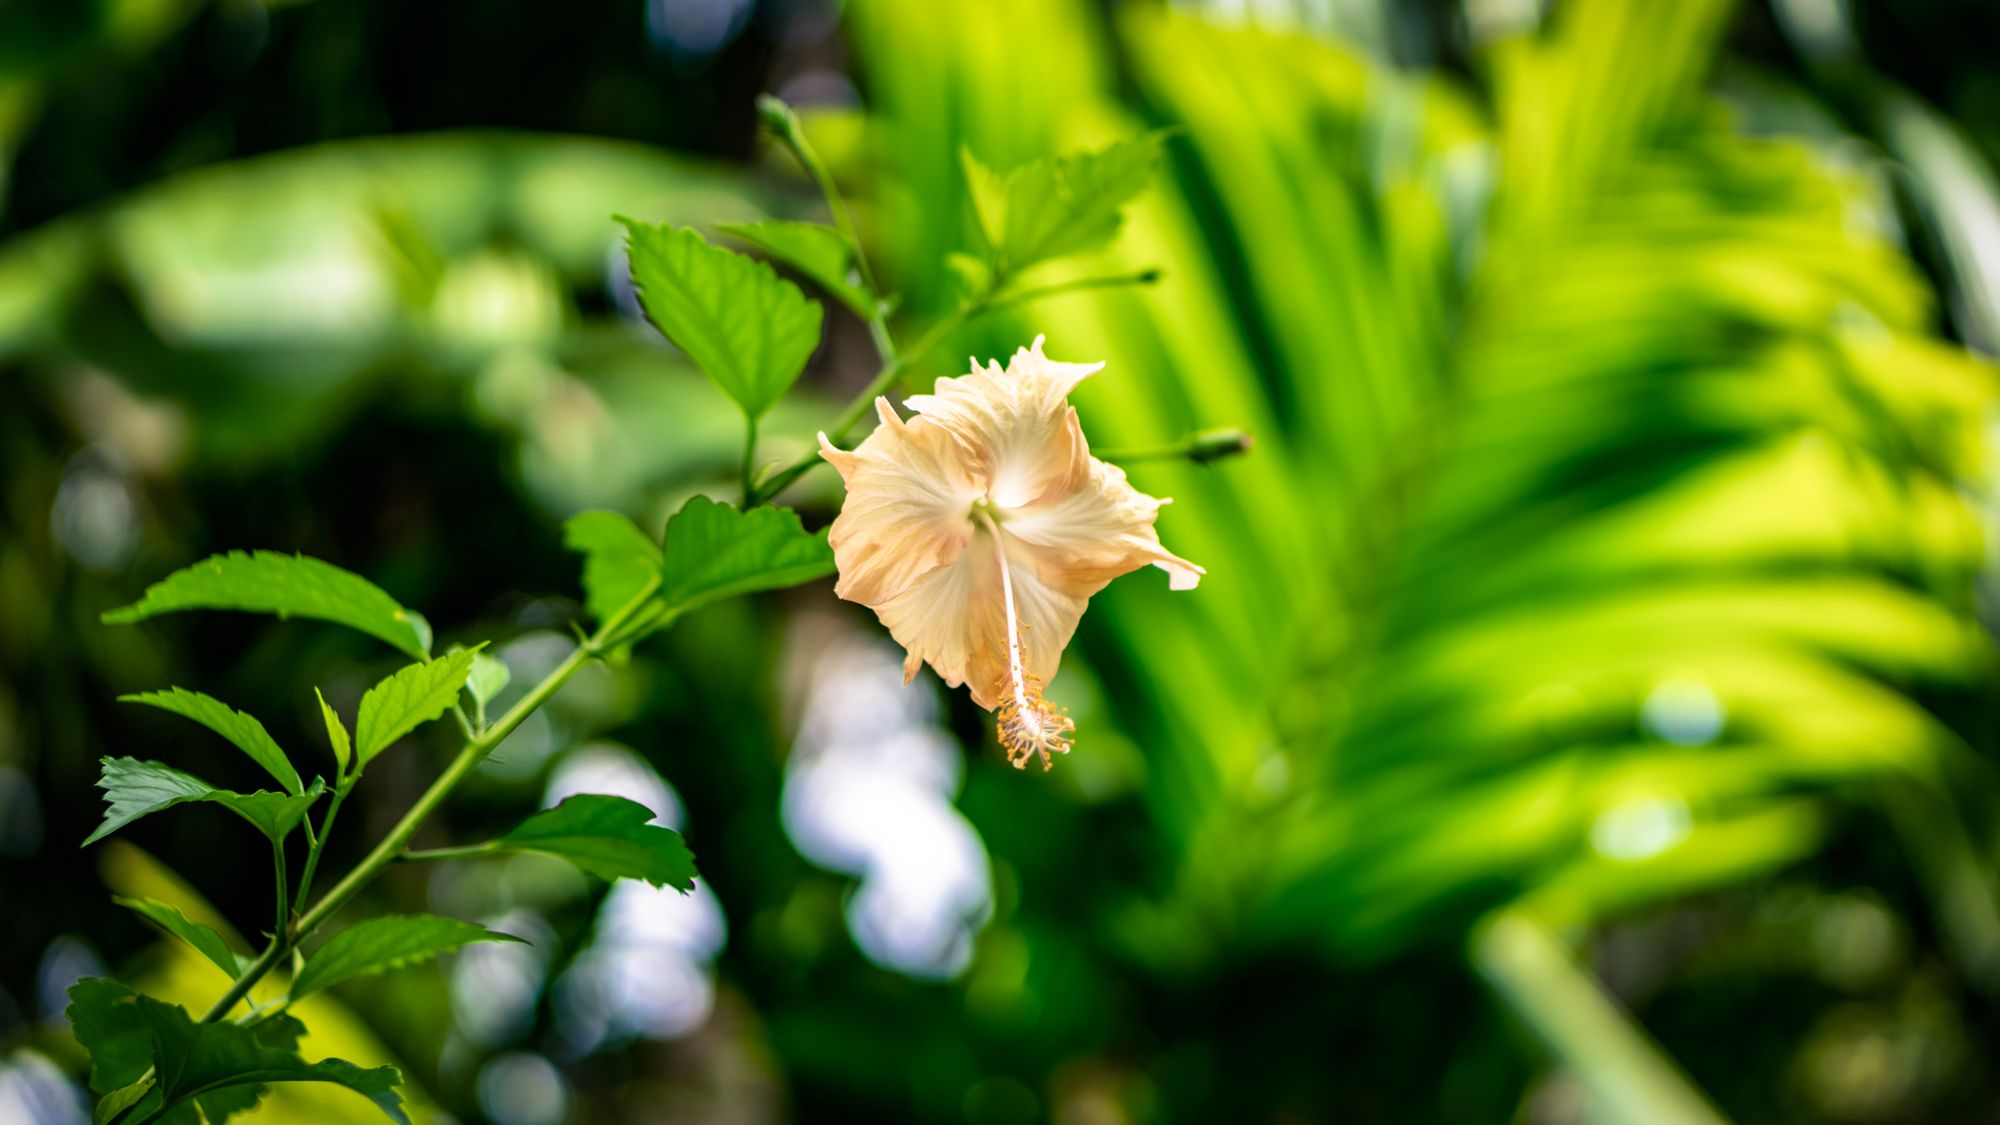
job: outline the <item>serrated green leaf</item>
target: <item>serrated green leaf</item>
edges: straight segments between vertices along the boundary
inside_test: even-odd
[[[669,521],[662,570],[661,599],[679,613],[723,597],[795,585],[833,572],[835,562],[824,532],[808,535],[795,511],[762,505],[746,512],[696,495]]]
[[[317,559],[268,551],[232,551],[189,566],[152,585],[138,602],[102,614],[103,622],[123,625],[166,613],[203,609],[274,613],[282,618],[303,617],[345,625],[375,637],[416,658],[427,658],[431,641],[430,627],[422,616],[404,608],[380,588],[357,575]]]
[[[268,1091],[268,1085],[261,1083],[244,1083],[223,1086],[195,1096],[186,1106],[200,1107],[200,1119],[190,1119],[187,1125],[197,1125],[197,1120],[204,1120],[210,1125],[220,1125],[233,1115],[253,1109]],[[295,1055],[307,1029],[296,1017],[285,1012],[261,1018],[248,1026],[257,1044],[269,1050]],[[171,1121],[181,1110],[175,1110],[163,1121]]]
[[[407,966],[470,943],[490,941],[517,941],[521,939],[467,922],[431,915],[386,915],[368,919],[338,933],[309,958],[293,983],[291,995],[294,1001],[349,979]]]
[[[92,1089],[114,1092],[112,1114],[128,1106],[126,1120],[164,1121],[205,1120],[216,1124],[255,1105],[270,1083],[315,1082],[337,1084],[362,1095],[399,1125],[410,1125],[395,1089],[401,1078],[393,1067],[365,1069],[335,1058],[307,1064],[295,1051],[304,1026],[285,1014],[246,1027],[232,1022],[198,1023],[184,1010],[105,980],[84,980],[71,989],[68,1013],[77,1037],[92,1057]],[[177,1111],[199,1107],[200,1117]],[[98,1120],[110,1120],[101,1106]]]
[[[662,549],[627,517],[611,511],[587,511],[573,517],[565,523],[565,546],[584,555],[583,585],[587,610],[600,625],[631,602],[660,572]]]
[[[247,794],[219,789],[205,799],[220,804],[234,811],[272,840],[280,840],[297,826],[298,822],[325,791],[325,782],[317,777],[299,796],[260,790]]]
[[[374,686],[363,696],[358,711],[355,735],[355,750],[359,769],[364,769],[375,757],[419,725],[439,718],[456,700],[469,675],[477,649],[463,649],[432,661],[407,666]]]
[[[114,896],[113,901],[141,915],[168,933],[187,943],[232,979],[246,967],[248,958],[230,949],[225,939],[211,927],[188,918],[176,907],[151,899]]]
[[[777,220],[752,223],[720,224],[721,230],[758,248],[763,253],[792,267],[865,320],[881,315],[883,299],[869,288],[860,275],[855,250],[838,230],[822,224]]]
[[[710,243],[692,229],[663,227],[620,218],[629,231],[628,246],[632,277],[648,319],[682,350],[752,419],[760,417],[790,389],[819,343],[823,310],[766,264]]]
[[[154,762],[142,762],[132,758],[108,758],[101,759],[101,774],[97,786],[104,791],[107,807],[105,821],[83,842],[86,846],[142,817],[185,802],[205,800],[217,791],[214,787],[190,774]]]
[[[346,773],[352,753],[349,735],[339,715],[330,707],[316,686],[315,692],[321,711],[330,747],[336,762],[338,771],[342,776]]]
[[[482,708],[491,703],[508,684],[511,678],[511,671],[505,662],[483,652],[475,655],[466,683],[466,688]]]
[[[979,225],[996,269],[1003,274],[1014,274],[1050,259],[1097,249],[1110,241],[1121,225],[1121,208],[1152,181],[1162,161],[1162,133],[1151,133],[1114,143],[1096,152],[1067,154],[1026,164],[1003,175],[988,170],[966,151],[962,155]]]
[[[584,871],[605,879],[637,878],[656,886],[672,886],[685,893],[692,890],[696,872],[692,855],[678,832],[649,823],[654,814],[642,805],[621,797],[598,795],[576,795],[530,818],[498,840],[503,849],[536,852],[563,857]]]
[[[267,791],[243,793],[219,789],[193,775],[156,762],[107,757],[101,760],[102,773],[97,784],[104,792],[108,807],[104,822],[84,842],[84,847],[144,816],[187,802],[211,802],[224,805],[276,841],[289,832],[324,791],[324,782],[317,779],[299,795]]]
[[[203,693],[173,687],[163,691],[122,695],[119,701],[138,703],[162,709],[202,724],[240,748],[281,784],[287,793],[297,795],[305,791],[299,775],[284,753],[257,719],[247,713],[238,711]]]

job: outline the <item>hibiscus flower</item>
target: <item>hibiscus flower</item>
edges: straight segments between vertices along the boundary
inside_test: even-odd
[[[848,495],[829,535],[839,572],[837,595],[870,606],[904,649],[906,683],[927,662],[950,686],[967,685],[976,704],[996,713],[1000,742],[1017,769],[1039,754],[1045,767],[1070,748],[1074,722],[1042,696],[1091,597],[1115,577],[1151,564],[1168,572],[1172,590],[1194,589],[1204,571],[1164,549],[1153,526],[1162,501],[1132,489],[1122,469],[1092,457],[1068,393],[1104,365],[1063,363],[1046,358],[1039,337],[1002,368],[997,363],[937,382],[934,393],[909,397],[910,421],[901,419],[885,397],[875,400],[881,425],[852,451],[839,450],[821,433],[821,454],[843,475]]]

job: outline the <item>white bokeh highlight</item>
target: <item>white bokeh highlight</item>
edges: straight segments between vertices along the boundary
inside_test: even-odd
[[[933,979],[954,977],[970,963],[974,940],[991,915],[993,895],[989,859],[978,833],[951,803],[962,780],[958,745],[940,726],[936,694],[926,682],[904,685],[897,648],[822,621],[808,623],[794,650],[795,680],[801,687],[801,720],[785,787],[782,812],[786,831],[802,855],[817,865],[857,877],[861,883],[847,903],[846,918],[856,946],[874,962],[907,975]]]

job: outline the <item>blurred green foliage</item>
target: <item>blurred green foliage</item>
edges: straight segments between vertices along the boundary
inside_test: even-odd
[[[266,906],[195,860],[214,847],[202,822],[147,822],[132,837],[197,880],[178,888],[135,849],[77,853],[99,810],[88,787],[98,755],[134,753],[164,728],[113,708],[112,697],[177,677],[266,718],[286,745],[321,729],[308,682],[345,713],[386,668],[379,653],[330,632],[213,619],[110,632],[94,620],[173,566],[227,547],[306,551],[368,575],[453,637],[501,634],[517,686],[578,609],[559,520],[584,507],[619,508],[653,528],[696,489],[727,496],[742,421],[689,364],[639,325],[610,214],[682,225],[814,216],[813,187],[752,145],[755,89],[788,91],[843,184],[900,317],[919,328],[961,292],[943,254],[978,238],[961,149],[995,169],[1167,126],[1166,169],[1110,247],[1073,276],[1162,269],[1159,285],[1050,299],[967,328],[936,355],[1002,355],[1043,331],[1056,358],[1110,362],[1077,396],[1097,447],[1146,447],[1215,424],[1249,428],[1256,452],[1219,465],[1133,464],[1136,485],[1175,498],[1162,537],[1210,573],[1195,596],[1135,577],[1100,596],[1052,693],[1078,716],[1080,749],[1044,780],[997,768],[981,716],[956,700],[944,721],[967,746],[958,806],[991,856],[992,905],[963,973],[940,982],[871,963],[850,934],[856,883],[801,857],[786,784],[811,652],[876,628],[820,589],[704,610],[612,674],[581,679],[447,812],[459,837],[504,827],[549,773],[617,739],[671,781],[728,929],[712,1013],[685,1036],[576,1044],[556,981],[602,944],[602,892],[524,856],[483,874],[386,879],[378,906],[527,921],[537,951],[359,983],[315,1000],[309,1053],[397,1064],[460,1121],[493,1114],[496,1091],[561,1091],[568,1120],[1375,1121],[1969,1121],[1991,1112],[2000,926],[1995,899],[1993,651],[1984,611],[1992,370],[1960,345],[1994,348],[2000,90],[1982,56],[1996,17],[1974,3],[1634,3],[1302,4],[1282,26],[1184,5],[868,0],[847,6],[618,3],[586,16],[530,6],[99,2],[0,15],[0,142],[11,156],[0,235],[0,1035],[73,1069],[80,1058],[46,998],[92,958],[196,1000],[218,979],[97,892],[161,899],[232,937]],[[865,326],[838,312],[797,397],[763,420],[771,456],[789,458],[871,369]],[[391,755],[347,858],[407,806],[424,774]],[[451,992],[469,982],[527,982],[527,1015],[489,1026]],[[175,758],[221,783],[255,783],[219,740],[190,737]],[[718,54],[691,50],[672,13],[702,10],[735,32]],[[266,1120],[342,1120],[330,1103],[277,1101]],[[794,494],[819,523],[838,500],[824,472]],[[935,356],[909,386],[958,367]]]

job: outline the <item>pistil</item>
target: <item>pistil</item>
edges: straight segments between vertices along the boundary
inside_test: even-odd
[[[1052,768],[1052,754],[1069,752],[1074,723],[1065,710],[1055,707],[1043,697],[1040,683],[1024,672],[1024,653],[1005,543],[998,526],[981,502],[974,507],[974,514],[993,537],[1002,588],[1007,637],[1011,695],[996,711],[996,732],[1011,764],[1022,770],[1033,756],[1040,754],[1045,771]]]

